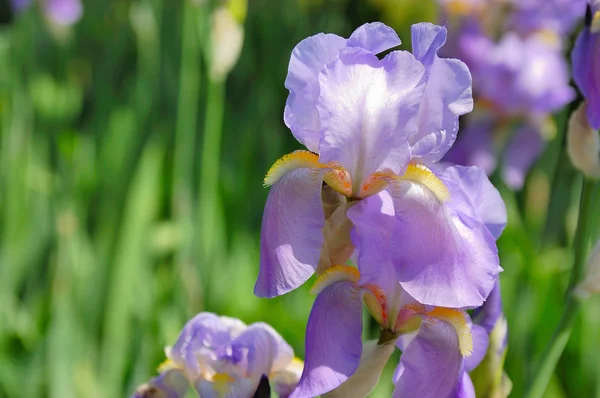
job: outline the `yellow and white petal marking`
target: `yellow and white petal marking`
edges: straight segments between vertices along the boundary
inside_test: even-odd
[[[298,150],[285,155],[279,159],[271,166],[264,179],[264,186],[270,186],[274,184],[286,174],[291,171],[298,168],[312,168],[319,169],[325,167],[318,160],[318,155],[305,150]]]
[[[230,375],[226,373],[217,373],[213,375],[212,380],[214,390],[218,393],[220,397],[224,397],[228,394],[231,387],[231,384],[235,382],[235,379]]]
[[[357,268],[345,265],[335,265],[323,272],[315,282],[310,291],[313,294],[318,294],[326,288],[334,283],[344,281],[356,284],[360,281],[360,273]]]
[[[441,180],[430,170],[426,166],[419,164],[409,164],[405,173],[401,176],[395,176],[394,180],[400,183],[406,181],[417,183],[423,186],[433,193],[440,202],[444,202],[450,200],[450,194],[447,188]]]
[[[591,25],[590,30],[593,34],[600,32],[600,10],[599,10],[595,12],[593,16]]]
[[[429,312],[423,304],[411,304],[404,307],[401,311],[398,319],[396,323],[396,327],[400,332],[404,333],[415,330],[413,322],[414,316],[422,316],[429,322],[437,320],[445,322],[452,326],[456,333],[458,340],[460,352],[462,356],[467,357],[471,355],[473,351],[473,341],[471,331],[471,327],[468,321],[466,312],[462,310],[439,307],[435,307]]]
[[[264,185],[268,187],[274,184],[282,178],[287,173],[295,169],[302,168],[321,169],[326,171],[323,177],[324,181],[333,189],[346,196],[350,196],[352,192],[352,186],[350,174],[341,165],[332,163],[326,164],[319,163],[319,158],[317,154],[304,150],[298,150],[285,155],[276,161],[268,171],[264,179]]]

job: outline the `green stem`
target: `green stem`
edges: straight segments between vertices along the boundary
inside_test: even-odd
[[[596,184],[590,180],[585,180],[582,189],[577,228],[574,243],[574,250],[575,256],[567,293],[567,302],[560,322],[554,334],[541,359],[540,365],[530,385],[526,398],[539,398],[543,396],[551,377],[568,341],[576,318],[580,308],[581,303],[573,294],[574,289],[582,279],[584,274],[584,266],[588,251],[593,207],[593,194]]]
[[[194,157],[195,151],[195,140],[197,128],[197,115],[200,87],[200,44],[196,29],[196,19],[201,11],[201,7],[194,6],[191,2],[185,1],[182,16],[183,20],[181,32],[181,52],[178,101],[175,144],[172,209],[178,228],[179,245],[176,253],[175,262],[178,267],[186,267],[193,263],[193,184]]]
[[[200,239],[198,243],[199,254],[198,263],[202,268],[202,276],[207,280],[211,280],[210,272],[214,267],[209,264],[214,260],[215,246],[221,241],[221,227],[219,219],[219,210],[218,203],[219,173],[224,107],[224,82],[220,81],[209,80],[207,88],[207,98],[201,155],[200,160],[200,182],[199,186],[197,224],[199,228]],[[208,290],[211,284],[207,282],[205,297],[210,297]]]

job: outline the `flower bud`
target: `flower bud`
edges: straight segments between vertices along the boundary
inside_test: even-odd
[[[598,134],[590,125],[586,116],[587,103],[584,102],[571,116],[568,127],[567,144],[568,153],[572,163],[576,168],[583,172],[586,177],[596,179],[600,178],[600,138]]]
[[[242,25],[236,19],[230,8],[222,6],[216,9],[212,14],[211,27],[211,45],[210,76],[212,80],[219,81],[223,81],[234,66],[239,58],[242,49],[244,33]]]

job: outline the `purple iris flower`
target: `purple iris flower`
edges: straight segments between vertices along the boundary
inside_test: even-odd
[[[399,255],[389,247],[397,245],[396,226],[396,205],[392,192],[383,191],[361,201],[348,211],[348,217],[353,221],[352,239],[358,250],[358,268],[340,265],[330,268],[321,274],[312,289],[317,296],[308,321],[306,336],[306,360],[303,374],[292,397],[311,397],[329,392],[348,380],[358,369],[362,352],[362,305],[363,301],[384,332],[393,337],[399,336],[398,345],[404,352],[397,375],[395,396],[448,396],[451,392],[468,389],[468,380],[463,381],[464,372],[473,369],[485,354],[487,347],[487,333],[483,327],[473,325],[467,313],[461,309],[427,305],[418,301],[398,282],[394,263]],[[500,236],[506,223],[506,211],[499,193],[491,184],[483,171],[475,167],[454,166],[445,168],[441,165],[434,169],[451,193],[454,211],[470,225],[476,221],[482,224],[492,240]],[[437,288],[444,289],[440,285],[441,278],[430,274],[430,281]]]
[[[14,10],[15,10],[18,12],[23,10],[29,6],[31,2],[31,0],[11,0],[11,4]]]
[[[511,9],[509,20],[509,26],[513,28],[520,33],[527,34],[532,32],[544,30],[558,33],[560,35],[567,35],[572,29],[580,18],[585,8],[586,0],[512,0],[510,5]]]
[[[457,143],[446,156],[445,160],[464,165],[476,165],[485,169],[490,174],[496,167],[495,152],[503,153],[501,175],[507,185],[514,189],[521,189],[529,170],[543,150],[545,130],[551,125],[550,114],[562,108],[574,98],[574,92],[569,85],[568,68],[557,43],[550,43],[537,34],[523,39],[515,33],[508,33],[497,44],[481,33],[471,32],[460,39],[460,49],[473,74],[474,86],[485,110],[485,116],[468,123]],[[507,143],[501,150],[494,148],[494,143]],[[512,132],[507,128],[510,123],[517,126]],[[507,133],[512,136],[505,138],[500,137]]]
[[[588,103],[587,110],[587,115],[590,125],[596,129],[600,129],[600,23],[600,0],[593,0],[588,6],[586,14],[586,22],[583,30],[578,37],[572,53],[573,72],[574,80]]]
[[[464,213],[453,211],[449,188],[429,169],[448,151],[455,139],[458,128],[458,116],[469,112],[472,107],[470,72],[461,61],[437,57],[437,52],[446,40],[446,28],[424,23],[412,26],[413,52],[393,51],[380,60],[375,54],[401,43],[394,31],[383,24],[373,23],[358,28],[348,39],[322,34],[303,40],[293,51],[286,86],[290,90],[284,118],[295,137],[311,151],[297,151],[277,161],[265,178],[265,184],[271,186],[264,213],[261,235],[261,266],[254,292],[259,296],[271,297],[286,293],[304,283],[315,271],[320,274],[333,265],[345,263],[356,250],[349,236],[353,221],[349,212],[361,201],[385,191],[394,198],[394,221],[390,231],[398,245],[389,245],[394,257],[395,280],[401,282],[404,289],[423,304],[468,307],[480,306],[490,290],[500,269],[494,240],[481,222]]]
[[[80,0],[45,0],[43,5],[45,14],[51,21],[59,25],[67,26],[72,25],[79,21],[83,13],[83,6]]]
[[[560,47],[555,43],[550,43],[542,37],[535,35],[523,39],[514,33],[508,33],[497,43],[484,36],[476,38],[472,37],[464,43],[462,48],[473,74],[474,86],[478,95],[486,101],[501,116],[515,116],[540,117],[559,110],[574,98],[574,93],[569,84],[568,66],[562,56]]]
[[[166,348],[168,361],[159,368],[160,375],[138,389],[135,396],[140,396],[148,390],[160,391],[170,398],[183,397],[191,384],[201,397],[232,397],[252,396],[258,387],[261,377],[267,376],[273,388],[280,396],[285,397],[289,395],[298,381],[303,363],[294,357],[293,350],[273,328],[263,323],[255,323],[248,326],[236,319],[218,316],[211,313],[200,313],[186,324],[174,346]]]

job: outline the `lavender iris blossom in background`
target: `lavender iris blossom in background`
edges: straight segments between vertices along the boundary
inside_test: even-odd
[[[46,17],[53,22],[59,25],[66,26],[72,25],[79,21],[83,13],[83,6],[80,0],[44,0],[43,6]]]
[[[14,10],[18,11],[22,11],[23,10],[29,6],[32,0],[11,0],[11,4]]]
[[[551,115],[574,99],[574,92],[569,85],[568,67],[562,55],[560,33],[572,26],[576,20],[577,2],[557,0],[541,3],[535,0],[514,4],[507,17],[517,31],[506,31],[497,41],[487,33],[490,29],[480,24],[478,19],[464,17],[453,38],[453,51],[467,63],[473,75],[473,85],[476,98],[475,120],[467,120],[457,143],[443,160],[465,165],[478,165],[490,173],[494,171],[497,164],[501,164],[501,175],[506,184],[515,190],[522,187],[528,172],[543,150],[546,136],[551,135]],[[532,18],[528,29],[517,29],[526,18]],[[501,162],[495,161],[496,155],[502,158]],[[509,124],[517,129],[508,129]],[[559,13],[561,8],[568,8]]]
[[[263,323],[255,323],[248,326],[235,318],[221,317],[211,313],[200,313],[186,324],[174,346],[166,349],[168,361],[159,368],[160,375],[138,389],[134,397],[143,397],[147,391],[158,391],[170,398],[178,398],[184,396],[191,384],[201,397],[241,397],[254,395],[263,376],[268,376],[272,388],[282,397],[288,396],[295,387],[302,369],[302,362],[294,357],[293,350],[273,328]]]
[[[403,242],[388,249],[393,251],[395,278],[409,294],[424,304],[457,307],[474,307],[480,305],[491,290],[500,268],[495,243],[482,223],[467,213],[459,214],[447,207],[448,189],[430,170],[453,144],[458,128],[458,116],[469,112],[472,107],[470,72],[460,60],[440,58],[437,53],[446,40],[446,29],[426,22],[412,26],[413,54],[406,51],[393,51],[380,60],[374,55],[400,43],[395,31],[382,24],[374,23],[359,27],[348,39],[321,34],[303,40],[293,51],[286,86],[290,91],[285,112],[285,121],[297,139],[313,152],[297,151],[279,160],[266,175],[265,183],[272,186],[265,206],[261,236],[261,266],[255,290],[258,296],[272,297],[295,289],[316,272],[320,274],[333,265],[345,263],[355,251],[349,235],[351,224],[345,212],[361,201],[386,191],[393,197],[394,215],[390,232],[395,242]],[[323,237],[337,219],[349,223],[345,256],[331,257],[331,248],[339,243]],[[325,210],[323,180],[338,202]],[[335,233],[334,240],[345,234]]]
[[[582,15],[585,9],[586,0],[510,0],[511,11],[508,22],[509,27],[523,34],[527,34],[542,30],[555,32],[560,35],[568,35]]]
[[[424,305],[411,296],[396,279],[394,265],[398,254],[389,248],[398,244],[393,230],[396,223],[394,197],[388,191],[384,191],[362,201],[348,211],[348,216],[353,222],[352,238],[358,250],[358,268],[347,266],[336,266],[326,270],[317,280],[312,291],[318,294],[308,321],[306,339],[306,366],[293,397],[311,397],[332,391],[350,378],[359,366],[362,350],[362,302],[365,302],[370,312],[391,339],[399,338],[397,344],[404,352],[394,378],[396,386],[395,396],[448,396],[452,393],[466,397],[474,396],[473,388],[466,372],[474,369],[486,353],[488,334],[483,326],[473,325],[467,313],[461,309],[446,308]],[[506,224],[506,209],[498,192],[491,184],[482,170],[475,167],[447,167],[439,166],[434,169],[439,178],[448,188],[452,198],[449,206],[459,217],[479,221],[494,240],[500,236]],[[430,275],[431,283],[437,283],[435,275]]]
[[[587,110],[587,115],[590,125],[595,129],[600,129],[600,0],[593,0],[587,8],[585,25],[576,42],[572,53],[573,75],[575,81],[581,92],[588,103]]]
[[[42,8],[45,16],[52,22],[61,26],[69,26],[78,22],[81,18],[83,14],[83,6],[80,0],[42,0]],[[18,11],[22,11],[29,7],[32,3],[32,0],[11,0],[13,8]]]

